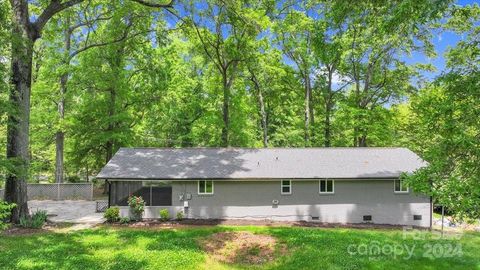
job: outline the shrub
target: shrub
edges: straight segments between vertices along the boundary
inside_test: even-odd
[[[47,212],[43,210],[40,210],[36,212],[31,216],[24,216],[20,217],[20,226],[26,228],[32,228],[37,229],[42,228],[44,224],[47,220]]]
[[[132,211],[135,216],[134,218],[138,220],[140,220],[144,211],[145,203],[145,202],[141,196],[130,196],[128,199],[128,204]]]
[[[176,219],[179,220],[183,220],[184,218],[184,212],[182,211],[180,211],[176,213]]]
[[[67,182],[72,183],[77,183],[81,182],[81,180],[79,176],[77,175],[71,175],[73,176],[68,176],[66,179]]]
[[[117,207],[111,207],[107,209],[104,214],[104,218],[110,223],[115,222],[120,220],[120,209]]]
[[[25,228],[29,228],[30,226],[30,218],[27,216],[21,216],[19,220],[19,223],[21,227]]]
[[[8,203],[1,200],[0,201],[0,230],[3,230],[7,228],[8,226],[9,225],[5,222],[7,221],[11,214],[12,209],[16,207],[16,205],[14,204],[8,204]]]
[[[169,213],[168,209],[161,209],[159,212],[160,216],[160,220],[163,221],[168,221],[169,219],[170,214]]]
[[[128,217],[124,217],[120,218],[120,223],[123,224],[128,224],[130,222],[130,218]]]
[[[41,228],[47,220],[47,212],[43,210],[40,210],[33,214],[31,219],[32,221],[31,227],[34,228]]]

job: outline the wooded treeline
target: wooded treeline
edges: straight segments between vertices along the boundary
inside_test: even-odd
[[[0,4],[0,72],[3,79],[0,86],[0,165],[4,175],[34,181],[45,178],[52,182],[83,181],[95,175],[120,147],[138,146],[155,147],[231,146],[244,147],[337,147],[394,146],[409,147],[431,163],[428,168],[411,177],[411,183],[461,213],[470,216],[480,215],[480,128],[479,45],[480,35],[478,6],[458,6],[448,1],[361,1],[351,4],[346,1],[177,1],[160,5],[157,1],[41,1],[37,3],[11,0]],[[26,119],[15,98],[16,59],[32,53],[30,119]],[[70,5],[55,10],[40,31],[24,32],[38,34],[34,38],[22,36],[22,24],[18,17],[23,4],[38,23],[53,3]],[[14,132],[19,119],[27,120],[29,133],[23,155],[3,155],[9,153],[7,130]],[[443,55],[436,55],[432,39],[445,32],[454,32],[462,36],[462,40]],[[426,58],[445,57],[447,64],[445,70],[432,77],[435,67],[427,63],[411,61],[412,55]],[[456,200],[459,196],[469,201],[467,205]],[[19,55],[18,48],[28,48]]]

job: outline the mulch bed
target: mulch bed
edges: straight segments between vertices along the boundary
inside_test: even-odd
[[[228,219],[187,219],[179,221],[172,221],[162,222],[158,220],[148,219],[140,221],[124,224],[116,223],[107,225],[122,228],[126,227],[133,228],[175,228],[211,226],[219,225],[234,226],[260,226],[283,227],[304,227],[327,228],[343,228],[366,229],[402,229],[404,226],[394,225],[370,224],[348,224],[326,223],[301,221],[293,222],[280,221],[258,220]],[[44,233],[72,226],[72,224],[64,223],[55,223],[49,222],[41,229],[35,229],[23,228],[19,226],[12,226],[8,229],[0,233],[4,235],[26,235],[38,233]],[[429,228],[416,228],[426,230]]]
[[[1,233],[1,234],[6,235],[31,235],[33,234],[46,233],[50,231],[46,229],[35,229],[13,226],[2,232]]]
[[[59,223],[47,222],[43,227],[43,228],[36,229],[30,228],[25,228],[18,225],[14,225],[3,231],[0,231],[0,235],[7,235],[5,236],[14,235],[28,235],[46,233],[51,232],[56,230],[70,227],[73,224],[67,223]]]
[[[344,228],[367,229],[401,229],[405,226],[398,225],[378,224],[351,224],[329,223],[298,221],[293,222],[281,221],[259,220],[229,219],[187,219],[179,221],[170,221],[164,222],[154,219],[146,219],[141,221],[124,224],[116,223],[111,225],[113,226],[137,228],[154,227],[164,228],[198,226],[213,226],[217,225],[236,226],[260,226],[283,227],[306,227],[329,228]],[[426,228],[419,227],[419,229],[424,229]]]
[[[257,265],[274,261],[279,255],[284,255],[287,250],[285,245],[277,243],[277,239],[271,235],[256,234],[249,232],[219,232],[198,241],[200,245],[213,259],[224,263],[250,265],[254,264]]]

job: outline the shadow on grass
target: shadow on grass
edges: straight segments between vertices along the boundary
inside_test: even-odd
[[[274,269],[313,269],[320,266],[324,269],[477,269],[480,265],[479,256],[476,252],[480,246],[480,234],[470,235],[466,234],[462,240],[447,240],[423,239],[403,238],[402,231],[380,230],[329,229],[295,228],[268,228],[268,232],[276,237],[288,246],[291,253],[279,259]],[[429,250],[435,245],[441,247],[443,253],[436,253],[434,257],[427,257]],[[446,253],[450,248],[458,245],[463,249],[463,253],[450,255]],[[398,250],[397,254],[390,252],[390,248],[383,248],[387,247],[403,247],[402,251]],[[413,251],[413,255],[409,256],[407,248]],[[380,251],[372,249],[373,245],[379,247]],[[363,247],[367,247],[369,251],[365,255]],[[477,239],[474,244],[471,238]]]
[[[0,269],[76,269],[101,268],[101,263],[91,256],[91,250],[85,247],[82,243],[66,234],[46,233],[48,234],[37,234],[28,236],[8,237],[1,237],[0,245],[2,251],[0,257]]]
[[[171,269],[195,269],[208,267],[207,255],[198,244],[197,240],[217,232],[232,231],[247,231],[275,236],[280,243],[288,246],[286,254],[278,255],[275,262],[258,268],[267,269],[440,269],[476,269],[480,267],[478,250],[480,249],[480,234],[465,234],[461,240],[403,239],[401,231],[381,230],[330,229],[271,227],[202,227],[191,229],[163,229],[159,230],[143,229],[113,229],[105,228],[67,233],[51,233],[17,236],[0,236],[0,269]],[[408,259],[390,254],[378,254],[373,256],[349,253],[349,246],[369,245],[374,242],[381,247],[385,245],[402,245],[415,246],[414,255]],[[428,245],[461,244],[462,252],[461,256],[430,258],[424,256]],[[241,267],[218,264],[226,268],[243,268]]]

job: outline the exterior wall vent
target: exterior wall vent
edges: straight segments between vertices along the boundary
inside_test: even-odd
[[[319,220],[319,217],[317,216],[312,216],[312,220],[317,221]]]
[[[363,221],[372,221],[372,216],[370,215],[364,215],[363,217]]]
[[[422,220],[422,215],[414,215],[413,218],[415,220]]]

